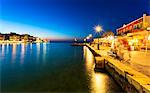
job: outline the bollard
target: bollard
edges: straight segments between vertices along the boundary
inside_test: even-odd
[[[95,57],[95,69],[104,69],[105,67],[105,62],[104,57]]]
[[[97,44],[97,49],[100,50],[99,44]]]

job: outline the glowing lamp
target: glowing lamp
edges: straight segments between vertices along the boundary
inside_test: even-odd
[[[92,37],[92,34],[89,34],[89,37]]]
[[[94,28],[96,32],[101,32],[102,31],[102,27],[98,25],[99,26],[95,26]]]
[[[77,41],[76,37],[74,40],[75,41]]]
[[[89,36],[85,38],[87,39],[91,38],[89,37]]]
[[[112,36],[110,36],[109,39],[112,40],[115,38]]]

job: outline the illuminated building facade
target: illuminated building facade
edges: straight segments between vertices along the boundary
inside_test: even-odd
[[[20,37],[22,37],[18,34],[14,33],[11,32],[9,36],[9,41],[20,41]]]
[[[118,41],[126,46],[126,45],[132,47],[132,50],[148,49],[150,49],[150,29],[149,31],[150,25],[150,16],[148,16],[145,14],[144,13],[143,17],[140,18],[136,20],[131,22],[131,23],[124,25],[122,25],[124,26],[116,30],[117,32],[118,37]]]
[[[2,34],[0,34],[0,41],[4,40],[4,38]]]
[[[22,36],[21,34],[21,41],[25,42],[29,42],[36,41],[36,37],[31,36],[27,34],[23,34]]]
[[[131,23],[125,25],[124,23],[123,27],[117,29],[116,32],[117,30],[117,35],[121,35],[129,33],[139,32],[140,31],[147,30],[150,26],[150,16],[147,16],[145,13],[142,17],[136,20],[131,22]]]
[[[32,36],[27,34],[22,34],[22,35],[15,33],[12,32],[7,34],[1,34],[0,32],[0,41],[17,41],[28,42],[32,42],[36,41],[37,37]]]

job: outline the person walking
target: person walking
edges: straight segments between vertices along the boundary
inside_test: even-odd
[[[131,47],[132,46],[128,45],[128,58],[127,62],[131,62]]]
[[[118,53],[119,59],[120,61],[124,61],[124,53],[123,48],[124,48],[122,44],[119,46]]]

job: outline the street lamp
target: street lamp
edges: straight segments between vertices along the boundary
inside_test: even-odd
[[[89,34],[89,37],[92,37],[92,34]]]
[[[98,33],[100,33],[102,31],[102,27],[99,25],[98,25],[94,27],[94,30]],[[99,49],[99,39],[101,38],[98,38],[98,51]]]
[[[76,37],[74,40],[75,44],[77,41]]]
[[[90,39],[89,35],[87,38],[86,36],[86,39]]]
[[[84,43],[86,43],[86,39],[84,39]]]
[[[102,31],[102,27],[99,25],[98,25],[94,27],[94,30],[97,32],[101,32]]]

